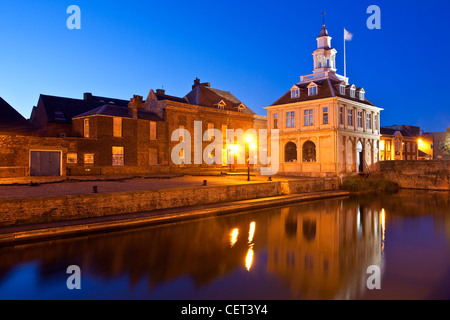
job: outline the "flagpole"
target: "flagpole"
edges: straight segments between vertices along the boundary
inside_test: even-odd
[[[346,43],[345,34],[345,26],[344,28],[344,32],[343,36],[344,42],[344,77],[346,80],[346,45],[345,41]]]

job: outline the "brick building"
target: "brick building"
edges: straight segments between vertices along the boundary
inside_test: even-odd
[[[0,141],[2,152],[0,159],[0,169],[0,177],[23,176],[115,174],[137,174],[171,172],[189,172],[211,168],[217,169],[229,165],[239,152],[235,149],[232,157],[231,150],[227,149],[227,129],[257,130],[266,128],[266,117],[257,115],[229,92],[209,87],[210,83],[201,83],[197,78],[191,90],[184,98],[167,95],[164,90],[151,90],[146,100],[136,94],[130,101],[103,97],[94,96],[90,93],[85,93],[83,99],[76,99],[44,95],[40,96],[37,106],[33,108],[30,121],[18,117],[13,108],[1,100],[0,106],[3,113],[8,112],[10,118],[17,118],[12,126],[1,125],[0,130],[14,132],[20,130],[24,132],[23,137],[2,137]],[[194,152],[182,154],[182,164],[177,164],[172,161],[172,149],[179,144],[180,140],[172,141],[172,133],[181,128],[186,129],[193,138],[200,122],[200,129],[201,139],[201,155],[200,162]],[[216,159],[215,150],[223,151],[220,163],[208,164],[202,154],[215,138],[204,132],[211,128],[219,129],[223,134],[223,143],[219,149],[215,149],[206,155]],[[248,158],[250,153],[245,147],[240,150]],[[238,165],[233,165],[233,169],[247,166],[248,162]],[[197,140],[191,138],[193,151]],[[236,144],[238,140],[233,138],[232,144]]]
[[[381,127],[380,156],[380,161],[393,160],[419,160],[419,151],[418,144],[421,136],[419,127],[406,125],[393,125],[391,126],[385,126]]]

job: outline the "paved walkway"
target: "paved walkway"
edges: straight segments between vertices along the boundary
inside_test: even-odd
[[[98,193],[110,193],[180,188],[199,187],[203,185],[204,180],[207,180],[207,186],[256,183],[267,182],[269,177],[258,175],[252,175],[250,183],[247,180],[247,175],[243,174],[225,175],[216,174],[207,176],[177,176],[171,175],[134,177],[120,176],[94,176],[72,177],[67,178],[63,177],[44,178],[2,179],[0,181],[0,200],[8,200],[34,198],[93,194],[93,186],[97,186]],[[282,181],[296,179],[300,177],[275,176],[271,177],[272,181]]]

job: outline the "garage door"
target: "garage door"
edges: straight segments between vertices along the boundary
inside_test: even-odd
[[[30,160],[30,176],[57,176],[61,175],[61,151],[31,151]]]

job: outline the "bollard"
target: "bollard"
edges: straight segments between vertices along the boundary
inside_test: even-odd
[[[207,186],[207,180],[203,180],[203,186]]]
[[[268,181],[272,181],[272,177],[270,177],[269,176]]]
[[[93,193],[98,193],[98,186],[93,186]]]

